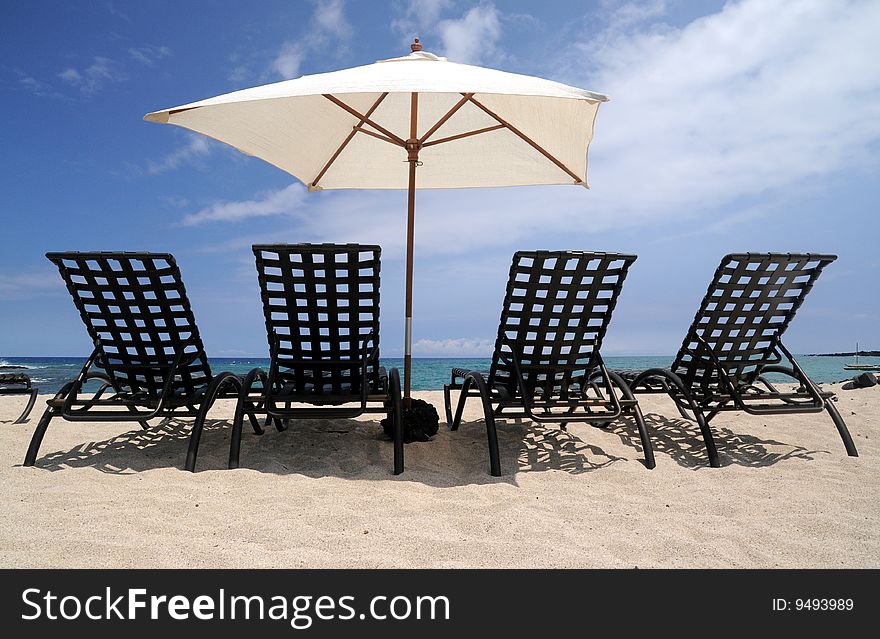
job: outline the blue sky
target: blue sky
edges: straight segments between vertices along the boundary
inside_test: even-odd
[[[721,256],[730,251],[809,251],[838,253],[789,330],[787,342],[795,353],[851,349],[858,338],[863,348],[880,348],[880,180],[880,4],[875,1],[617,2],[475,2],[471,0],[212,2],[3,2],[0,13],[0,356],[85,355],[92,348],[57,273],[42,255],[48,250],[167,250],[177,255],[209,353],[215,356],[265,355],[266,345],[250,243],[351,240],[383,245],[383,355],[402,354],[405,192],[305,192],[299,183],[276,168],[180,129],[143,122],[144,113],[255,85],[362,64],[407,53],[410,38],[418,33],[428,50],[458,61],[546,77],[611,95],[600,110],[590,158],[590,191],[575,187],[421,191],[418,196],[414,335],[416,356],[487,356],[491,349],[511,255],[517,249],[556,248],[638,253],[606,340],[605,354],[673,354]]]

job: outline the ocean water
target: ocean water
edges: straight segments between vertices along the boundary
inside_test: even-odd
[[[0,372],[22,372],[28,374],[41,392],[54,393],[66,382],[74,378],[84,363],[85,358],[35,357],[0,357]],[[455,367],[478,370],[487,370],[490,363],[490,359],[413,358],[413,390],[439,390],[449,381],[451,369]],[[852,378],[857,371],[847,371],[842,367],[853,360],[849,357],[832,357],[798,356],[797,360],[812,379],[819,383],[837,382]],[[606,365],[613,370],[644,370],[650,368],[670,366],[673,356],[629,357],[605,357]],[[214,371],[227,370],[242,375],[256,366],[268,370],[269,358],[214,358],[210,363]],[[399,367],[402,375],[403,363],[402,358],[382,358],[382,364],[387,367]],[[784,376],[770,376],[780,381],[786,381]]]

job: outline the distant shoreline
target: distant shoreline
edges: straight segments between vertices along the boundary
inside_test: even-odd
[[[850,352],[828,353],[817,353],[806,355],[812,357],[854,357],[857,355],[860,357],[880,357],[880,351],[874,350],[869,351],[861,350],[857,353],[854,351]]]

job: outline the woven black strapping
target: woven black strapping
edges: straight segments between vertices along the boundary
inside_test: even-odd
[[[367,382],[371,393],[379,391],[380,383],[378,349],[372,349],[379,344],[380,247],[373,245],[298,244],[294,245],[253,245],[270,348],[277,370],[274,382],[275,392],[282,391],[286,395],[344,395],[360,393],[364,339],[370,336],[368,352],[374,353],[369,363]]]
[[[567,394],[570,386],[584,378],[586,374],[598,365],[598,352],[629,268],[636,259],[634,255],[569,251],[521,251],[514,254],[488,381],[490,385],[504,386],[512,396],[517,391],[512,358],[514,350],[518,356],[527,392],[545,400]]]
[[[698,335],[705,341],[733,380],[749,382],[765,365],[778,363],[781,359],[777,347],[783,334],[823,269],[837,258],[833,255],[809,254],[748,253],[727,255],[720,264],[672,366],[672,370],[682,378],[687,386],[712,387],[718,382],[717,367],[712,365],[705,347],[697,340]]]
[[[211,380],[212,375],[179,270],[172,255],[161,253],[107,252],[68,252],[64,253],[48,253],[47,258],[57,265],[98,353],[96,365],[105,370],[118,391],[135,395],[144,394],[156,399],[161,394],[172,364],[182,351],[189,360],[194,353],[202,352],[193,361],[177,369],[171,388],[172,396],[189,397],[202,388]]]

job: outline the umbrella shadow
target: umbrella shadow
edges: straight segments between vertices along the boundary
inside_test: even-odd
[[[817,453],[823,452],[771,439],[764,439],[748,434],[738,433],[714,423],[711,428],[719,454],[719,461],[722,467],[731,466],[741,466],[757,468],[766,467],[789,460],[796,459],[811,461]],[[699,428],[695,422],[680,418],[671,418],[655,413],[645,413],[645,419],[653,449],[658,458],[658,466],[663,463],[662,457],[668,457],[681,466],[694,469],[710,467],[708,456]],[[635,446],[640,443],[630,430],[620,429],[617,433],[625,443]]]

